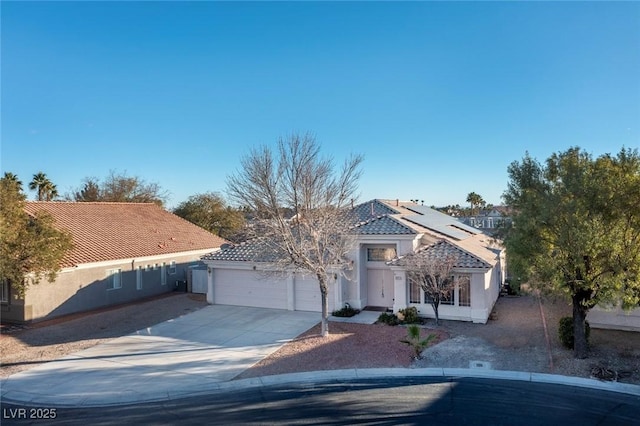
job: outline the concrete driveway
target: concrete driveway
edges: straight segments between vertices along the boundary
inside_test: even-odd
[[[203,308],[196,312],[167,321],[29,370],[11,376],[2,381],[2,399],[42,406],[96,406],[166,399],[201,391],[218,389],[221,383],[230,380],[320,321],[320,313],[216,305]]]

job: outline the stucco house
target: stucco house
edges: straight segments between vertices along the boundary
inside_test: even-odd
[[[371,308],[396,311],[414,305],[422,316],[433,317],[434,313],[421,289],[407,279],[406,273],[398,259],[408,254],[427,255],[435,251],[455,255],[459,259],[453,272],[463,278],[439,310],[440,318],[486,323],[500,291],[506,266],[505,250],[493,239],[476,228],[465,225],[452,217],[425,206],[410,202],[376,199],[353,207],[350,213],[356,243],[349,256],[352,264],[346,274],[332,274],[329,296],[329,310],[336,310],[347,304],[358,309]],[[283,271],[279,274],[264,274],[270,264],[261,247],[264,241],[258,239],[231,246],[202,257],[208,268],[208,287],[207,298],[210,304],[236,305],[311,311],[321,311],[320,292],[316,278],[299,272]]]
[[[628,311],[623,310],[620,306],[612,307],[608,308],[597,306],[590,310],[587,316],[587,320],[592,328],[609,329],[640,332],[640,308],[633,309]]]
[[[54,283],[44,279],[38,284],[30,286],[23,298],[19,298],[5,281],[2,285],[0,307],[3,320],[23,322],[48,319],[68,314],[124,303],[174,290],[177,282],[187,281],[189,269],[202,264],[200,256],[219,249],[225,240],[151,203],[55,202],[25,202],[26,213],[32,215],[41,210],[48,212],[54,218],[56,227],[68,230],[72,235],[74,247],[63,259],[62,268]]]

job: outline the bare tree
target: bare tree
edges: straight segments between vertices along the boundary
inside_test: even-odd
[[[435,316],[436,326],[439,322],[439,307],[441,302],[446,298],[451,296],[452,292],[455,288],[456,280],[452,274],[458,258],[454,255],[439,255],[435,253],[429,253],[428,248],[422,250],[404,257],[399,264],[405,267],[407,278],[411,281],[419,285],[424,292],[426,300],[432,306]],[[435,244],[445,244],[443,241]]]
[[[332,159],[320,156],[320,146],[311,134],[295,135],[279,140],[276,152],[267,146],[252,150],[241,161],[241,169],[227,179],[228,195],[241,205],[249,207],[259,224],[253,228],[259,230],[269,257],[275,259],[270,266],[274,271],[296,270],[308,273],[316,277],[319,283],[322,302],[322,336],[328,336],[328,291],[330,282],[348,263],[347,255],[355,243],[355,239],[349,229],[350,221],[346,218],[351,200],[356,194],[363,156],[353,155],[345,161],[340,171],[336,171]],[[286,216],[285,211],[293,212],[293,217]]]

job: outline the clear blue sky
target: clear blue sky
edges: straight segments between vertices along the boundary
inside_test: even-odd
[[[340,161],[351,152],[365,154],[360,201],[375,198],[423,199],[427,205],[464,204],[468,193],[474,191],[496,205],[507,185],[507,166],[528,152],[540,160],[576,144],[595,155],[640,146],[640,3],[578,2],[460,2],[354,3],[120,2],[1,2],[2,36],[2,125],[1,170],[16,173],[26,185],[37,171],[44,171],[63,194],[80,186],[83,177],[105,178],[111,169],[157,183],[171,193],[170,208],[196,193],[225,190],[225,178],[239,166],[239,160],[251,147],[271,143],[293,132],[314,132],[325,152]]]

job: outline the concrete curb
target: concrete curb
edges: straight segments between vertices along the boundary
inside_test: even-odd
[[[305,372],[261,377],[216,383],[207,383],[200,387],[192,387],[188,390],[180,390],[165,392],[134,393],[111,395],[110,401],[96,402],[89,395],[76,395],[62,402],[54,397],[15,391],[1,394],[3,402],[19,405],[79,408],[118,406],[166,401],[221,392],[228,392],[290,384],[300,385],[307,384],[312,385],[335,381],[346,382],[354,380],[411,377],[474,378],[493,379],[553,384],[593,389],[602,391],[622,393],[640,397],[640,386],[636,385],[582,378],[539,373],[493,370],[454,368],[373,368],[371,369],[351,369]]]

